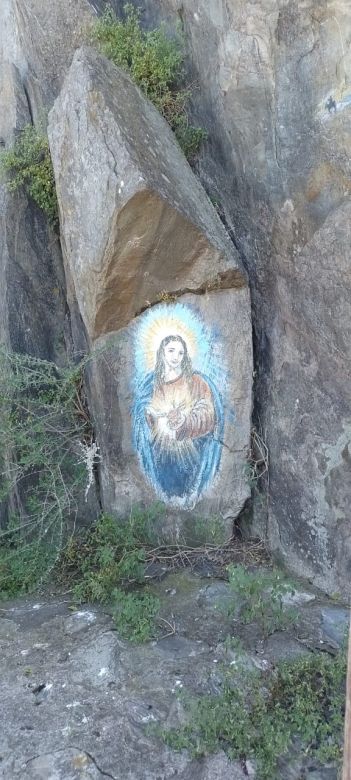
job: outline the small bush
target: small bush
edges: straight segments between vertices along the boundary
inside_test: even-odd
[[[185,155],[190,160],[194,159],[207,135],[202,128],[193,127],[188,121],[187,104],[191,95],[190,89],[184,88],[184,52],[181,38],[168,38],[163,27],[145,33],[140,27],[140,11],[135,9],[131,4],[125,4],[124,9],[124,20],[118,19],[112,9],[108,8],[103,15],[96,23],[92,32],[92,41],[104,55],[116,65],[126,70],[171,126]]]
[[[294,622],[297,616],[296,610],[285,607],[283,597],[287,594],[293,594],[295,590],[293,584],[287,580],[279,570],[267,571],[251,571],[240,565],[232,565],[228,567],[229,583],[234,595],[244,602],[240,611],[240,619],[245,623],[258,622],[265,637],[274,631],[286,628]]]
[[[32,589],[54,565],[62,550],[68,525],[74,519],[87,475],[86,468],[82,461],[82,443],[91,437],[89,421],[79,413],[80,397],[81,366],[61,368],[53,363],[0,349],[0,499],[8,516],[7,526],[0,530],[0,594],[2,598]]]
[[[127,593],[120,589],[113,590],[113,613],[115,625],[121,636],[134,643],[141,643],[149,641],[155,636],[155,619],[160,608],[160,600],[152,594],[146,591]]]
[[[20,593],[25,593],[34,589],[38,582],[45,578],[47,571],[54,565],[57,555],[57,547],[55,543],[49,544],[41,537],[28,542],[25,537],[21,540],[17,529],[13,534],[6,533],[5,539],[0,537],[0,601],[16,596]]]
[[[205,696],[188,704],[188,724],[179,729],[165,730],[161,734],[167,744],[177,750],[188,749],[192,755],[197,757],[224,749],[231,759],[257,760],[259,780],[271,780],[281,777],[278,767],[279,758],[286,756],[296,741],[304,754],[319,762],[340,761],[342,752],[346,669],[346,655],[341,653],[335,658],[322,654],[312,654],[293,661],[281,663],[271,677],[263,673],[257,674],[240,671],[240,678],[230,674],[226,679],[223,693],[217,696]]]
[[[145,546],[155,543],[155,537],[153,526],[155,518],[160,511],[157,506],[148,512],[133,512],[128,520],[122,523],[111,517],[104,515],[99,519],[94,527],[81,539],[72,539],[65,553],[62,565],[66,570],[70,569],[76,581],[73,591],[75,600],[81,601],[95,601],[106,604],[112,600],[116,586],[136,583],[141,585],[144,581],[145,567]]]
[[[45,134],[39,129],[31,125],[26,125],[11,148],[0,153],[0,169],[5,177],[7,188],[11,193],[23,188],[26,194],[31,197],[46,215],[53,226],[58,226],[58,207],[54,175],[48,140]]]
[[[85,601],[97,602],[110,605],[116,626],[121,636],[135,643],[149,641],[155,633],[155,619],[160,607],[160,601],[147,590],[126,591],[126,587],[145,584],[146,546],[154,545],[156,541],[153,525],[162,508],[158,504],[146,511],[134,511],[126,522],[120,522],[104,514],[91,529],[82,538],[75,537],[70,540],[60,564],[60,570],[73,577],[76,582],[73,588],[74,599],[80,602]]]

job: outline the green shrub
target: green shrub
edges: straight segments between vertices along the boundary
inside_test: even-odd
[[[119,522],[115,519],[105,515],[100,518],[92,529],[88,531],[84,537],[72,539],[64,557],[63,566],[69,564],[69,568],[73,571],[76,582],[73,589],[75,599],[79,601],[95,601],[108,604],[112,599],[116,586],[136,583],[140,584],[144,583],[145,567],[145,545],[155,544],[154,522],[161,509],[156,505],[147,512],[139,512],[135,509],[127,521]]]
[[[57,554],[57,547],[55,543],[50,544],[40,536],[32,541],[27,541],[26,536],[20,539],[18,529],[11,534],[6,533],[6,537],[2,541],[0,533],[0,600],[9,598],[33,590],[38,583],[45,578],[48,571],[55,563]]]
[[[92,32],[92,41],[104,55],[116,65],[126,70],[171,126],[183,151],[190,161],[194,158],[207,134],[202,128],[196,128],[188,123],[187,104],[191,95],[190,89],[184,88],[184,52],[181,37],[171,38],[167,36],[163,27],[147,32],[142,31],[140,24],[140,11],[135,9],[131,4],[125,4],[124,9],[124,20],[118,19],[112,9],[108,8],[103,15],[96,23]]]
[[[66,549],[59,568],[71,573],[76,581],[73,590],[74,599],[80,602],[85,601],[97,602],[110,605],[116,626],[122,637],[136,643],[148,641],[155,633],[155,619],[160,607],[160,601],[145,589],[126,592],[126,586],[145,584],[146,551],[145,547],[156,544],[154,523],[161,511],[161,506],[156,504],[147,511],[134,510],[127,521],[122,522],[106,515],[101,516],[94,526],[79,538],[73,537]]]
[[[246,673],[241,669],[238,676],[230,675],[226,678],[222,694],[215,696],[206,696],[188,703],[188,724],[178,729],[163,730],[162,737],[170,747],[178,750],[187,749],[196,757],[224,749],[231,759],[257,760],[259,780],[270,780],[281,777],[277,763],[297,743],[302,753],[319,762],[340,761],[342,751],[346,669],[346,657],[341,653],[335,658],[322,654],[312,654],[293,661],[281,663],[271,677],[263,673]]]
[[[140,591],[127,593],[120,589],[115,589],[113,593],[113,613],[115,625],[121,636],[134,643],[142,643],[151,640],[155,635],[155,619],[160,608],[160,603],[159,599],[147,591]]]
[[[30,196],[46,215],[53,226],[58,226],[58,207],[54,175],[48,140],[42,130],[27,124],[19,135],[12,148],[1,152],[0,157],[0,169],[6,180],[6,185],[9,192],[14,192],[22,188],[28,196]]]
[[[251,571],[240,565],[230,565],[228,569],[230,587],[237,599],[243,601],[240,611],[240,619],[245,623],[257,621],[266,636],[274,631],[286,628],[294,622],[297,616],[296,611],[285,606],[283,597],[287,594],[294,594],[295,589],[292,583],[287,580],[279,570],[266,571],[261,569],[257,571]]]
[[[74,519],[87,477],[87,471],[82,459],[83,444],[92,437],[88,420],[76,411],[80,404],[80,386],[82,366],[61,368],[53,363],[0,349],[0,497],[10,516],[7,526],[0,531],[0,593],[3,597],[31,589],[54,566],[63,546],[68,523]]]

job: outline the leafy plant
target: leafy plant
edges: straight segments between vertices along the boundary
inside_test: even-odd
[[[86,476],[85,466],[82,462],[82,451],[89,446],[91,435],[89,421],[85,414],[80,395],[80,387],[82,366],[61,368],[50,362],[0,349],[0,436],[2,445],[0,459],[0,499],[3,503],[4,515],[8,517],[8,522],[0,532],[0,593],[3,597],[30,589],[54,566],[65,540],[65,530],[77,513],[77,505]]]
[[[185,77],[184,68],[184,51],[181,37],[169,38],[162,26],[149,32],[143,31],[140,24],[140,12],[129,3],[124,6],[124,19],[118,19],[111,8],[107,8],[102,16],[96,23],[92,32],[92,41],[102,53],[118,66],[126,70],[171,126],[183,151],[190,161],[194,158],[207,135],[203,129],[191,125],[188,120],[187,105],[192,92],[183,86]]]
[[[205,696],[188,704],[188,723],[180,729],[162,730],[162,737],[167,744],[177,750],[187,749],[196,757],[224,749],[230,758],[243,760],[252,759],[257,762],[259,780],[270,780],[281,777],[278,767],[279,759],[286,755],[297,741],[304,753],[318,761],[340,761],[342,751],[346,669],[346,658],[343,652],[335,658],[322,654],[313,654],[280,664],[270,679],[267,673],[246,673],[240,668],[238,677],[231,673],[226,678],[222,694],[215,696]]]
[[[18,532],[7,536],[0,549],[0,600],[18,595],[18,593],[30,591],[43,579],[48,571],[55,563],[57,552],[56,543],[50,545],[41,537],[32,541],[20,540]]]
[[[155,543],[154,522],[161,509],[156,505],[147,512],[134,510],[126,522],[117,522],[114,518],[104,515],[99,519],[93,528],[86,533],[85,537],[72,539],[65,553],[62,565],[71,568],[77,581],[73,590],[75,598],[79,601],[95,601],[106,603],[112,600],[117,585],[125,585],[133,583],[143,583],[145,572],[145,545]]]
[[[134,510],[126,522],[122,522],[106,515],[101,516],[93,528],[87,531],[81,538],[75,537],[70,540],[60,564],[60,569],[71,573],[77,582],[73,589],[74,598],[79,601],[94,601],[111,604],[115,624],[121,635],[133,642],[145,642],[152,638],[155,628],[155,618],[160,607],[160,602],[155,596],[146,590],[126,591],[126,586],[145,584],[146,555],[145,545],[155,544],[154,523],[161,511],[161,506],[156,504],[147,511]]]
[[[31,197],[46,215],[53,226],[58,226],[58,207],[54,175],[49,146],[47,137],[41,129],[29,124],[22,130],[11,149],[2,151],[0,155],[0,170],[5,178],[7,188],[11,193],[23,188],[26,194]]]
[[[155,619],[160,608],[160,600],[147,590],[127,593],[118,588],[113,591],[113,612],[115,624],[121,636],[135,643],[140,643],[148,641],[155,635]]]
[[[243,602],[240,612],[240,618],[246,624],[257,620],[266,636],[276,630],[283,629],[292,624],[296,618],[296,611],[286,607],[284,603],[284,595],[289,594],[294,594],[295,590],[293,584],[287,580],[279,570],[267,571],[261,569],[257,571],[251,571],[240,565],[230,565],[228,569],[230,587],[237,598]]]

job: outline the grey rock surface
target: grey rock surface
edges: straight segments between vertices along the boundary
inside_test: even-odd
[[[182,708],[178,705],[176,693],[184,684],[200,691],[213,671],[215,654],[211,644],[216,635],[209,629],[202,639],[187,637],[184,631],[173,637],[141,647],[133,647],[118,638],[110,618],[99,611],[84,608],[69,614],[69,602],[62,600],[34,604],[29,598],[25,603],[2,609],[0,620],[0,642],[3,661],[6,665],[2,705],[5,716],[0,741],[1,764],[0,776],[6,778],[75,780],[83,776],[89,778],[111,777],[115,780],[163,780],[176,776],[185,780],[223,777],[223,773],[232,780],[241,780],[244,776],[237,762],[230,763],[224,753],[197,762],[184,753],[174,753],[146,731],[149,724],[178,723]],[[187,609],[186,600],[180,598],[180,613],[175,599],[172,603],[179,621]],[[196,580],[187,584],[187,594],[196,602]],[[166,603],[169,596],[163,593]]]
[[[179,510],[223,518],[230,536],[233,520],[250,494],[246,469],[250,435],[252,358],[249,294],[244,269],[208,197],[191,170],[167,124],[126,75],[93,50],[84,47],[77,52],[60,95],[50,114],[49,133],[60,207],[61,231],[67,271],[92,348],[93,361],[89,373],[91,401],[101,459],[102,503],[106,510],[125,517],[135,504],[150,504],[159,499]],[[153,474],[154,460],[161,463],[165,451],[184,452],[184,463],[194,457],[202,462],[192,441],[211,434],[221,451],[220,467],[214,479],[196,492],[194,479],[187,491],[184,486],[191,468],[168,493],[161,479],[169,467],[161,466],[159,480]],[[161,343],[171,335],[182,338],[192,362],[187,385],[167,401],[164,381],[162,393],[155,378]],[[174,408],[185,408],[184,432],[179,437],[168,426],[168,416]],[[207,406],[203,395],[211,387],[214,423],[190,422]],[[203,378],[210,374],[222,396],[223,414],[216,405],[213,385],[195,391],[200,371]],[[131,411],[143,394],[148,373],[153,375],[153,391],[138,414]],[[170,530],[177,534],[183,530],[183,518],[177,510],[165,518]],[[161,455],[150,453],[155,441],[161,441]],[[136,427],[142,428],[149,414],[148,431],[136,436]],[[148,439],[143,451],[137,443]],[[224,414],[224,430],[220,421]]]
[[[198,167],[201,179],[217,203],[248,270],[251,286],[256,369],[254,421],[269,448],[270,478],[255,499],[255,531],[268,536],[271,547],[284,556],[286,564],[331,592],[350,594],[350,407],[350,217],[351,170],[350,165],[351,57],[348,43],[351,32],[350,4],[345,0],[335,3],[302,0],[243,2],[228,0],[187,0],[146,0],[145,25],[150,28],[162,17],[170,28],[181,17],[194,81],[193,118],[210,132]],[[336,106],[328,111],[330,95]],[[120,10],[122,2],[115,0],[114,7]]]
[[[168,636],[169,626],[164,623],[158,640],[142,646],[135,646],[121,640],[109,615],[98,608],[84,605],[72,612],[68,596],[35,597],[2,605],[0,615],[0,647],[2,662],[2,728],[0,734],[0,777],[6,780],[70,780],[109,777],[113,780],[165,780],[175,777],[184,780],[242,780],[246,777],[256,777],[255,762],[248,762],[245,768],[221,753],[195,761],[186,751],[178,753],[165,746],[162,740],[150,731],[150,726],[173,727],[184,722],[185,711],[178,694],[182,691],[192,694],[220,693],[224,671],[232,670],[237,658],[224,639],[241,631],[245,646],[238,661],[249,669],[273,670],[278,660],[293,657],[308,651],[303,641],[298,642],[286,631],[274,635],[266,642],[260,641],[257,626],[252,633],[228,615],[229,585],[210,579],[201,579],[187,572],[170,575],[160,583],[151,586],[161,600],[161,615],[175,626],[175,634]],[[337,780],[335,767],[312,767],[307,758],[295,754],[282,762],[281,778],[317,777],[323,780]],[[331,609],[332,605],[319,603],[311,617],[309,604],[301,607],[306,623],[317,644],[316,626],[321,622],[321,609]]]
[[[198,293],[213,289],[246,287],[246,275],[235,250],[206,194],[185,159],[168,125],[126,74],[91,49],[84,47],[76,53],[61,94],[50,114],[49,135],[61,215],[61,228],[66,262],[73,280],[81,314],[91,340],[124,327],[146,307],[158,301],[163,293],[170,296],[193,291]]]
[[[92,4],[85,0],[61,0],[59,4],[53,0],[48,0],[44,3],[39,0],[2,0],[0,12],[0,61],[14,64],[19,72],[34,122],[45,120],[45,113],[51,106],[60,89],[64,74],[68,68],[75,50],[85,38],[96,12]]]

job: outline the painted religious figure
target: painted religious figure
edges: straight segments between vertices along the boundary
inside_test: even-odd
[[[149,315],[149,330],[146,322],[139,335],[147,350],[152,341],[154,354],[152,370],[143,374],[137,361],[137,378],[133,413],[134,443],[143,471],[160,497],[178,506],[193,505],[216,475],[220,464],[223,433],[223,408],[221,396],[215,383],[207,371],[195,370],[190,352],[198,363],[207,345],[207,353],[212,349],[207,334],[195,314],[181,303],[156,307],[159,311]],[[139,357],[144,345],[138,343]],[[196,342],[201,338],[201,346]]]

